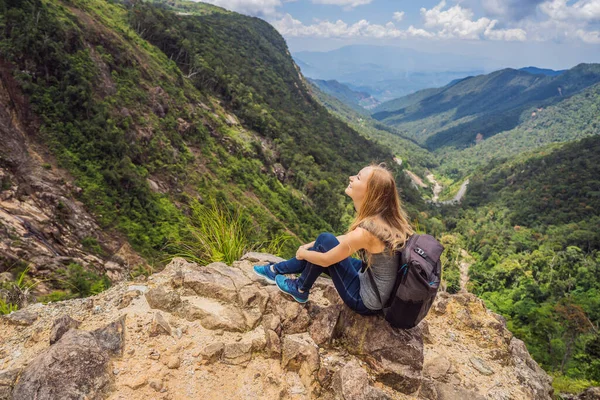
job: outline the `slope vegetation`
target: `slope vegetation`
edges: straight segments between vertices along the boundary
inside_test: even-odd
[[[385,103],[379,106],[380,111],[373,114],[374,118],[397,128],[406,135],[414,138],[431,149],[437,149],[443,147],[464,147],[474,142],[478,135],[488,138],[498,133],[512,129],[522,123],[524,118],[537,108],[555,104],[595,84],[600,82],[600,66],[593,64],[581,64],[557,76],[548,76],[510,69],[501,70],[487,75],[482,75],[461,80],[445,87],[438,91],[432,91],[428,97],[416,94],[411,97],[419,101],[396,101],[402,107],[393,111]]]

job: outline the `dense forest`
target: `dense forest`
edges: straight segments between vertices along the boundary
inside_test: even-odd
[[[600,324],[600,227],[600,195],[599,166],[595,161],[600,155],[600,136],[595,137],[521,156],[516,160],[484,168],[479,176],[473,178],[466,201],[457,215],[446,214],[445,223],[454,225],[453,233],[460,238],[461,243],[476,260],[470,270],[470,290],[483,298],[490,307],[507,317],[510,330],[524,340],[535,359],[547,370],[576,378],[583,378],[593,381],[600,381],[600,361],[598,328]]]

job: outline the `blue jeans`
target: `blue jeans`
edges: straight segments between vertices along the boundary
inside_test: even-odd
[[[285,274],[302,273],[298,279],[298,287],[303,291],[309,291],[322,272],[330,276],[341,298],[348,307],[360,314],[368,315],[377,313],[378,311],[368,309],[364,304],[360,296],[360,287],[359,272],[363,264],[361,260],[355,258],[349,257],[326,268],[311,263],[305,260],[299,260],[294,257],[288,260],[277,263],[273,266],[275,271],[280,274]],[[313,246],[310,250],[324,253],[337,246],[339,242],[333,234],[329,233],[321,233],[317,238]]]

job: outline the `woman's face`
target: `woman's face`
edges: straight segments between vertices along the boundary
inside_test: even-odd
[[[365,196],[367,188],[367,183],[371,176],[372,172],[372,167],[365,167],[361,169],[357,175],[351,176],[349,178],[349,184],[345,190],[345,193],[355,201],[362,201]]]

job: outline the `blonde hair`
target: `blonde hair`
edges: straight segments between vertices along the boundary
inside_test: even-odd
[[[372,173],[367,183],[365,196],[357,215],[347,231],[351,232],[360,225],[388,245],[390,252],[403,249],[405,243],[414,231],[401,204],[394,177],[384,164],[371,164]],[[369,267],[371,263],[370,254],[368,252],[367,263]],[[385,224],[380,223],[377,218],[383,220]]]

